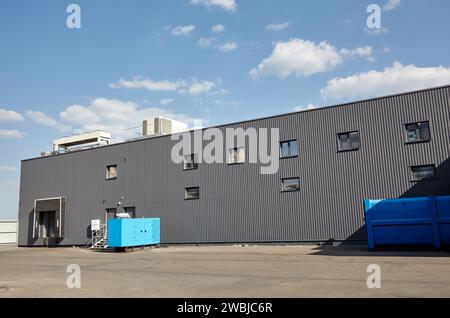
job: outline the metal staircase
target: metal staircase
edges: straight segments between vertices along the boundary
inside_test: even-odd
[[[101,224],[98,230],[93,230],[92,233],[92,239],[91,248],[94,249],[106,249],[108,246],[108,235],[107,228],[106,224]]]

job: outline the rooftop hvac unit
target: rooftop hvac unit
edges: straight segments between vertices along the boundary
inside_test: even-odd
[[[54,151],[58,151],[63,150],[63,151],[78,150],[86,147],[90,147],[102,145],[109,145],[111,138],[111,134],[107,132],[101,131],[96,131],[92,132],[89,132],[62,138],[54,140],[53,147]]]
[[[165,117],[160,116],[148,120],[144,120],[142,126],[142,136],[154,136],[171,134],[181,132],[187,130],[187,124],[182,122],[170,119]]]

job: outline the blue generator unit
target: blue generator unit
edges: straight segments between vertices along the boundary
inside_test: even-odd
[[[160,218],[135,218],[133,219],[112,219],[108,220],[108,247],[128,247],[152,245],[159,244],[160,242]]]
[[[442,196],[440,197],[423,197],[396,199],[374,200],[365,200],[364,204],[365,210],[365,218],[369,248],[374,250],[377,246],[396,245],[407,245],[411,246],[418,245],[429,245],[438,248],[450,245],[450,196]]]

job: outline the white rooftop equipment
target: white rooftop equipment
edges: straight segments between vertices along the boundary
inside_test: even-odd
[[[65,151],[78,150],[87,147],[92,147],[110,144],[111,134],[107,132],[101,131],[96,131],[92,132],[88,132],[80,134],[67,137],[64,137],[54,140],[53,145],[53,150],[57,152],[61,151]]]
[[[124,212],[122,213],[116,213],[116,215],[115,215],[117,219],[130,219],[131,217],[128,213]]]
[[[182,132],[188,130],[188,125],[185,123],[161,116],[158,116],[148,120],[144,120],[142,126],[142,136],[145,137],[165,135]]]

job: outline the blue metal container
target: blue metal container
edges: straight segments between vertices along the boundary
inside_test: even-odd
[[[450,195],[445,197],[437,197],[437,203],[436,201],[437,209],[438,227],[440,235],[441,243],[444,245],[450,245]]]
[[[365,218],[369,248],[373,249],[378,245],[432,245],[437,248],[450,244],[450,197],[423,197],[419,198],[396,199],[374,200],[364,200],[365,214]]]
[[[159,244],[160,242],[160,218],[136,218],[134,219],[110,219],[108,222],[108,247],[124,247],[141,246]]]

